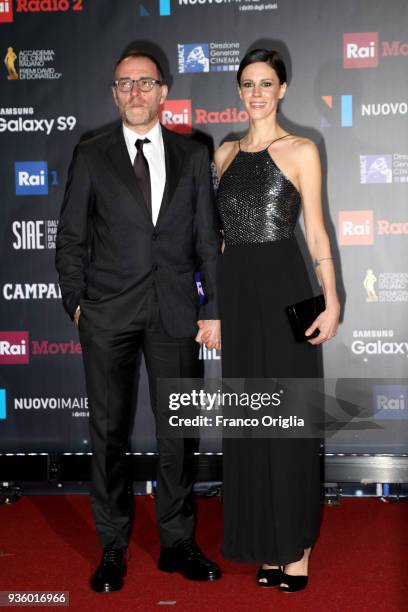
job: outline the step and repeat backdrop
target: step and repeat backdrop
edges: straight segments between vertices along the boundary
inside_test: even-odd
[[[408,452],[402,433],[407,422],[408,308],[408,5],[406,0],[345,0],[341,2],[314,0],[0,0],[0,50],[4,58],[0,68],[0,130],[2,161],[0,167],[1,270],[0,285],[0,452],[88,451],[88,407],[77,330],[63,311],[54,263],[56,231],[67,172],[74,146],[82,138],[111,126],[117,116],[111,93],[114,63],[128,45],[157,53],[169,76],[170,94],[162,109],[161,122],[168,128],[205,142],[212,151],[223,139],[241,137],[247,126],[247,116],[236,93],[236,71],[240,60],[250,47],[278,48],[285,57],[290,76],[289,89],[279,116],[284,129],[314,139],[320,150],[324,173],[323,197],[327,224],[332,242],[344,315],[338,336],[323,347],[325,377],[338,379],[377,379],[362,399],[366,412],[376,414],[377,437],[361,436],[357,426],[325,441],[327,452]],[[133,402],[137,408],[132,437],[132,450],[145,452],[155,451],[155,436],[144,367]],[[203,351],[208,376],[219,376],[222,356],[218,351]]]

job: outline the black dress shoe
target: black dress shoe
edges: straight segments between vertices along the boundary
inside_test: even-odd
[[[123,578],[126,573],[126,565],[124,559],[124,549],[119,548],[115,548],[111,546],[105,546],[101,561],[90,582],[91,588],[97,592],[110,592],[120,590],[123,585]]]
[[[177,572],[187,579],[197,581],[212,581],[221,578],[221,572],[217,565],[206,558],[196,544],[192,540],[187,540],[174,547],[162,547],[158,565],[159,570],[167,572]]]

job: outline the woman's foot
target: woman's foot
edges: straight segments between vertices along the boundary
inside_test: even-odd
[[[263,564],[258,570],[256,578],[258,585],[262,587],[269,587],[278,586],[282,579],[282,567],[275,565]]]
[[[282,579],[280,583],[281,590],[284,592],[293,592],[301,590],[307,586],[308,578],[308,565],[311,548],[308,548],[304,550],[303,558],[298,561],[287,564],[284,566],[284,570],[282,574]]]

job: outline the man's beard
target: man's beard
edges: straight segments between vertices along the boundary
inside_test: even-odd
[[[126,109],[125,108],[122,114],[122,118],[125,119],[128,124],[133,126],[142,125],[150,122],[151,118],[149,110],[145,107],[138,107],[134,109],[130,107]]]

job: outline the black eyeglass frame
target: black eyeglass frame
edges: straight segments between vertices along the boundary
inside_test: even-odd
[[[113,85],[115,86],[121,91],[119,87],[119,83],[125,81],[129,82],[130,81],[132,82],[132,86],[128,91],[128,92],[132,91],[133,88],[136,83],[137,87],[142,91],[144,90],[139,86],[140,81],[148,81],[152,82],[152,87],[149,89],[144,92],[152,91],[153,87],[156,85],[162,86],[163,85],[163,81],[149,77],[142,77],[138,79],[133,79],[125,77],[121,78],[113,81]]]

